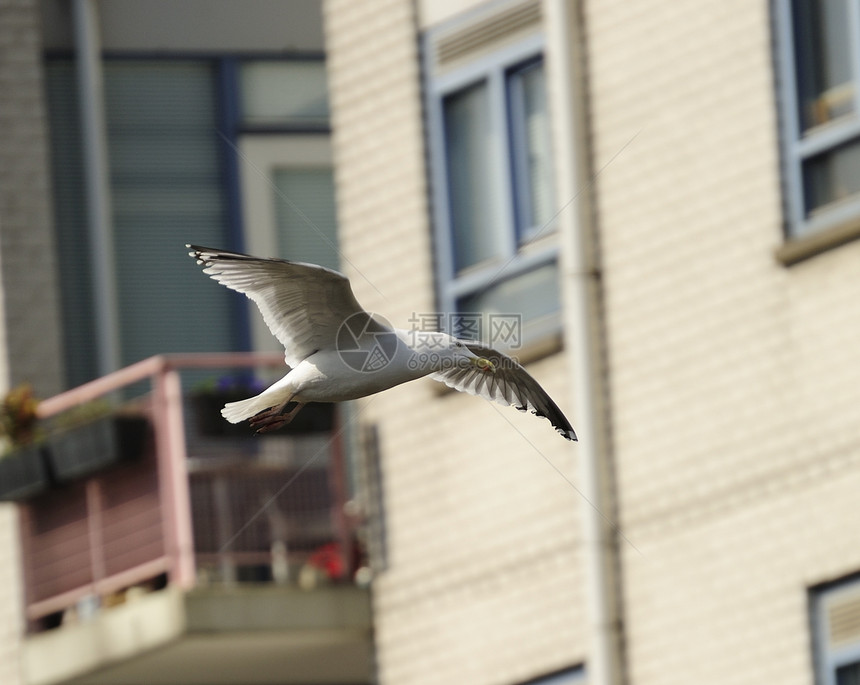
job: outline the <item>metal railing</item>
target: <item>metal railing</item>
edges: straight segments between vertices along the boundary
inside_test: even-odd
[[[337,424],[303,437],[251,437],[210,437],[202,435],[189,415],[189,394],[183,392],[182,372],[193,369],[209,371],[284,367],[281,354],[234,353],[155,356],[39,403],[38,416],[46,420],[105,396],[116,396],[133,385],[148,381],[149,388],[122,407],[151,420],[151,440],[141,459],[53,489],[21,505],[21,525],[27,617],[32,626],[60,618],[68,608],[111,602],[130,587],[154,587],[164,582],[187,590],[200,583],[253,581],[292,583],[307,566],[332,578],[348,578],[355,559],[353,527],[344,514],[345,498],[343,441]]]

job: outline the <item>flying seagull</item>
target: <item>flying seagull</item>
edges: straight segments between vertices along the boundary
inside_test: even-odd
[[[356,300],[348,279],[338,272],[319,266],[273,258],[263,258],[186,244],[204,272],[223,285],[246,295],[257,305],[269,329],[286,350],[285,361],[290,370],[284,377],[255,397],[226,404],[221,413],[231,424],[250,419],[250,425],[260,433],[275,430],[290,422],[307,402],[337,402],[365,397],[426,375],[455,389],[546,418],[566,440],[577,440],[576,434],[563,413],[544,390],[514,359],[477,343],[459,340],[445,333],[397,329],[364,310]]]

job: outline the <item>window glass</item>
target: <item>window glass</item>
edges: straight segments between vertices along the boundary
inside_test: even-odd
[[[273,176],[279,254],[290,260],[317,264],[336,270],[340,269],[337,245],[335,200],[333,176],[330,169],[276,169]]]
[[[585,667],[575,667],[547,676],[529,681],[523,685],[568,685],[581,684],[585,683]]]
[[[105,65],[105,104],[108,133],[121,342],[121,363],[125,365],[161,352],[222,351],[236,348],[230,332],[230,300],[188,268],[185,242],[217,246],[226,244],[227,216],[222,186],[219,140],[217,136],[215,72],[211,62],[108,61]]]
[[[836,685],[860,685],[860,662],[856,662],[848,665],[841,666],[836,669]]]
[[[793,7],[799,99],[799,114],[803,131],[841,116],[853,112],[854,87],[849,29],[848,1],[793,0]]]
[[[322,61],[250,61],[241,64],[239,81],[242,122],[244,126],[285,127],[328,127],[329,112],[325,66]]]
[[[104,66],[105,107],[107,124],[122,365],[164,352],[217,351],[237,349],[230,324],[232,295],[210,285],[189,267],[185,242],[219,246],[226,243],[227,221],[223,197],[216,113],[216,82],[213,64],[205,61],[168,61],[108,60]],[[60,274],[67,382],[72,387],[96,377],[98,371],[89,249],[74,68],[71,60],[49,60],[46,66],[46,87],[51,138],[56,231]]]
[[[540,339],[556,331],[558,327],[558,313],[560,309],[557,262],[552,262],[523,274],[494,283],[482,291],[460,299],[457,304],[457,311],[463,313],[481,312],[483,316],[481,326],[472,328],[484,341],[504,349],[512,350]],[[516,325],[519,330],[514,332],[506,322],[504,315],[513,315],[520,318]],[[454,331],[453,334],[463,337],[480,337],[469,335],[464,331]],[[490,317],[498,317],[496,327]]]
[[[484,81],[449,95],[444,99],[443,108],[448,186],[449,186],[450,218],[453,235],[455,270],[459,272],[466,268],[503,255],[505,250],[505,238],[496,213],[496,207],[500,199],[492,187],[493,169],[492,133],[488,124],[490,117],[488,87]]]
[[[807,212],[809,213],[820,207],[845,199],[860,192],[860,140],[835,148],[806,161],[803,166],[804,192]]]
[[[554,200],[552,190],[552,165],[543,62],[533,62],[508,74],[508,85],[512,124],[514,173],[517,205],[517,232],[521,242],[543,229],[552,218],[554,210]]]

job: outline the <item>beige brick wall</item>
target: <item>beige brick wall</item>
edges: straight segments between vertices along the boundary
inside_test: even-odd
[[[759,683],[810,683],[812,675],[806,597],[807,586],[860,569],[858,494],[860,490],[860,266],[860,243],[851,244],[788,269],[777,264],[772,253],[781,242],[780,174],[768,2],[710,0],[700,2],[587,0],[585,4],[596,165],[602,165],[636,133],[638,138],[601,175],[597,188],[607,293],[613,421],[623,526],[643,556],[623,548],[626,622],[632,682],[639,684],[706,682]]]
[[[20,667],[20,656],[19,651],[23,629],[22,608],[23,604],[19,554],[18,519],[16,505],[0,503],[0,683],[7,685],[18,685],[23,682]]]
[[[576,663],[584,657],[582,582],[579,553],[579,494],[541,458],[542,454],[575,481],[577,450],[558,436],[546,422],[457,393],[440,396],[431,380],[404,385],[361,403],[359,420],[380,422],[390,556],[388,569],[376,581],[374,597],[380,676],[383,684],[512,683]],[[367,309],[382,311],[395,325],[406,327],[412,313],[434,310],[431,236],[428,215],[416,21],[410,0],[328,0],[325,9],[341,243],[357,297]],[[558,354],[530,368],[565,408],[569,407],[562,357]]]
[[[698,682],[809,683],[812,679],[807,600],[808,586],[860,570],[858,495],[860,488],[860,243],[852,243],[786,269],[773,255],[783,239],[770,3],[583,0],[594,164],[598,169],[632,141],[599,176],[595,188],[606,292],[613,432],[623,532],[643,553],[621,544],[625,623],[630,680],[636,684]],[[380,421],[391,555],[390,567],[376,582],[380,666],[383,683],[512,683],[585,656],[578,496],[518,434],[518,430],[575,481],[575,453],[538,422],[459,395],[437,396],[427,382],[403,386],[362,404],[361,419]],[[360,300],[403,326],[411,312],[432,309],[432,281],[414,20],[406,0],[380,4],[332,0],[327,3],[327,34],[332,80],[341,231]],[[558,355],[533,365],[532,371],[565,406],[570,390]]]

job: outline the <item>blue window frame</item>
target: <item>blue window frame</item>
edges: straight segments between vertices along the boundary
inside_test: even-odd
[[[553,221],[554,206],[549,118],[545,91],[542,35],[536,33],[515,43],[506,43],[493,50],[486,50],[442,73],[435,72],[428,59],[427,103],[433,192],[432,196],[437,264],[437,294],[441,312],[456,315],[443,317],[452,333],[465,337],[476,337],[512,350],[560,335],[557,247]],[[494,333],[490,317],[515,315],[521,323],[520,334],[512,339],[499,339]],[[469,322],[468,330],[452,323],[459,315]],[[482,325],[474,326],[476,316]]]
[[[813,589],[810,594],[811,623],[816,671],[816,682],[820,685],[857,685],[860,681],[860,578],[854,577],[829,585]]]
[[[789,238],[796,238],[853,223],[860,224],[860,5],[853,0],[775,0],[783,127],[786,200]]]
[[[576,666],[578,667],[567,668],[529,681],[522,685],[583,685],[586,681],[586,670],[584,666]]]

